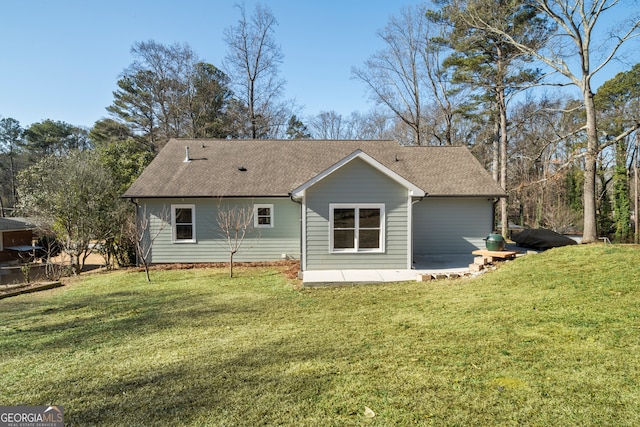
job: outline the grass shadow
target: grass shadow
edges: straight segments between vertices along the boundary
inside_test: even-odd
[[[204,353],[186,355],[183,359],[161,369],[150,367],[131,376],[103,380],[95,385],[64,396],[67,402],[65,420],[71,425],[117,425],[142,426],[165,425],[177,422],[181,424],[218,425],[223,418],[226,425],[273,425],[287,423],[287,413],[283,413],[283,407],[292,414],[308,413],[319,397],[333,389],[335,377],[329,372],[323,372],[322,363],[317,363],[317,368],[313,370],[314,361],[326,360],[330,355],[316,349],[301,350],[292,340],[257,343],[242,352],[214,356]],[[302,364],[308,369],[300,370],[288,368]],[[74,409],[75,402],[83,402],[80,409]]]

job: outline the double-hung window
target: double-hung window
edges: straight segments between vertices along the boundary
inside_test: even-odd
[[[254,217],[254,228],[269,228],[274,226],[274,220],[273,216],[274,212],[273,204],[255,204],[253,213]]]
[[[384,252],[384,204],[330,204],[330,242],[331,252]]]
[[[191,204],[180,204],[178,205],[172,205],[172,239],[174,243],[196,243],[195,224],[195,205]]]

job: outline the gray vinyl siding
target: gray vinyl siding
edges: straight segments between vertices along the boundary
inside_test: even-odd
[[[234,257],[234,261],[273,261],[282,259],[283,254],[290,258],[299,259],[300,253],[300,205],[287,198],[223,199],[186,199],[144,199],[139,201],[141,208],[145,206],[152,217],[152,232],[160,227],[162,217],[168,219],[153,245],[150,259],[150,263],[177,263],[226,262],[229,258],[229,250],[217,222],[217,209],[224,209],[229,206],[251,207],[255,204],[273,204],[273,227],[254,229],[245,239],[239,251]],[[172,204],[195,204],[195,243],[176,243],[172,241],[172,228],[170,222]]]
[[[306,270],[348,269],[406,269],[408,264],[407,256],[408,250],[408,221],[407,217],[408,199],[408,190],[360,159],[356,159],[307,189],[305,198],[306,210]],[[330,253],[330,242],[329,205],[333,203],[357,204],[362,203],[380,203],[385,205],[385,247],[383,253]]]
[[[486,198],[432,198],[426,197],[421,202],[414,204],[413,216],[414,230],[414,254],[418,255],[463,253],[468,254],[477,249],[484,248],[485,243],[483,239],[491,233],[493,221],[493,202]]]

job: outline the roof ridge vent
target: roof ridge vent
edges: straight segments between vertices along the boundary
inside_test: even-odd
[[[185,146],[185,158],[183,162],[184,162],[186,163],[191,162],[191,160],[189,156],[189,147],[187,146]]]

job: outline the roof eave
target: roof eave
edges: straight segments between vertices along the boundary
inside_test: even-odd
[[[447,198],[504,198],[508,196],[505,194],[493,194],[489,193],[481,194],[476,193],[468,194],[446,194],[430,193],[426,196],[432,198],[436,197]]]
[[[287,193],[288,194],[256,195],[231,195],[233,194],[225,195],[190,195],[186,194],[182,195],[151,195],[147,194],[143,195],[135,195],[125,194],[121,196],[121,198],[130,199],[183,199],[187,198],[198,199],[210,198],[208,199],[231,198],[289,198],[291,194]]]

